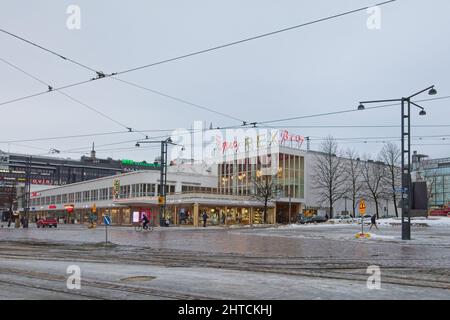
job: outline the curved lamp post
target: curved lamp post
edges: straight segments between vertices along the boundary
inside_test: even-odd
[[[412,205],[411,188],[411,120],[410,116],[411,106],[412,105],[422,110],[419,113],[420,116],[425,116],[426,112],[424,108],[411,100],[413,98],[427,91],[429,95],[436,95],[437,91],[433,85],[418,92],[408,97],[403,97],[399,99],[378,100],[368,101],[361,101],[357,109],[361,111],[365,110],[365,104],[393,102],[401,102],[401,156],[402,160],[401,164],[402,180],[402,240],[411,240],[410,216],[409,212]]]

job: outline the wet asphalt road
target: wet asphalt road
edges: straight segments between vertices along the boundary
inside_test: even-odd
[[[398,264],[407,263],[412,261],[432,267],[445,267],[450,265],[450,232],[449,228],[427,227],[418,227],[412,229],[414,240],[409,242],[402,242],[399,238],[401,229],[393,227],[385,227],[373,232],[382,239],[361,240],[353,238],[360,228],[351,224],[341,226],[309,226],[298,228],[258,228],[249,230],[248,228],[234,229],[208,228],[156,228],[151,232],[136,232],[132,227],[108,227],[108,240],[113,243],[124,246],[133,246],[157,249],[168,249],[194,251],[210,253],[228,253],[263,256],[298,257],[317,257],[343,259],[361,259],[378,257],[386,261],[390,259]],[[105,228],[101,226],[94,229],[89,229],[85,226],[73,225],[61,225],[55,229],[38,229],[34,227],[27,229],[0,228],[0,241],[7,240],[49,241],[56,243],[100,243],[105,241]]]
[[[289,295],[295,293],[294,299],[341,299],[339,286],[348,290],[344,298],[378,299],[415,298],[415,294],[421,293],[420,298],[450,299],[450,229],[440,227],[416,227],[412,229],[414,240],[409,242],[399,241],[400,229],[396,227],[383,227],[378,231],[371,230],[376,237],[369,240],[354,239],[354,235],[361,229],[357,225],[284,227],[223,229],[219,228],[157,228],[151,232],[137,232],[131,227],[109,227],[108,238],[115,246],[104,249],[105,231],[103,226],[92,229],[77,225],[61,225],[55,229],[38,229],[33,226],[28,229],[0,228],[0,300],[7,287],[19,297],[24,294],[23,285],[29,285],[29,279],[41,277],[24,272],[32,266],[48,273],[49,265],[73,263],[111,266],[111,274],[106,285],[93,273],[93,289],[84,295],[72,297],[67,290],[61,291],[61,298],[104,298],[108,299],[121,296],[123,292],[128,292],[125,296],[132,299],[183,299],[190,292],[195,292],[194,299],[212,298],[279,299],[293,298]],[[157,280],[147,283],[136,292],[127,287],[112,289],[110,283],[115,283],[130,273],[134,275],[157,275]],[[369,265],[381,266],[385,284],[383,292],[376,293],[365,290],[366,270]],[[183,282],[172,278],[175,270],[192,273],[198,278],[195,282]],[[37,298],[42,290],[51,295],[38,285],[39,281],[29,289],[30,295],[25,294],[25,298]],[[47,276],[46,285],[54,290],[61,285],[61,279],[54,280],[52,274]],[[15,274],[17,279],[10,283],[4,278],[6,274]],[[208,281],[219,281],[219,286],[213,289],[208,285]],[[222,280],[211,280],[210,275],[215,275]],[[267,280],[273,277],[269,291]],[[234,278],[235,285],[228,283]]]

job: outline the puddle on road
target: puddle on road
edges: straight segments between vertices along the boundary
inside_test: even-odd
[[[129,277],[121,279],[120,280],[120,281],[125,282],[135,282],[150,281],[156,279],[156,277],[150,276],[132,276],[134,277]]]

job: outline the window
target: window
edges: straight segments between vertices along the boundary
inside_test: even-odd
[[[100,200],[107,200],[108,198],[108,188],[103,188],[105,189],[101,189],[100,192]]]
[[[82,202],[82,192],[76,192],[75,195],[75,202]]]
[[[98,190],[91,190],[90,193],[90,199],[91,201],[95,201],[98,200]]]
[[[67,194],[63,194],[61,198],[62,198],[62,202],[63,204],[67,204]]]
[[[83,193],[83,197],[82,201],[84,202],[88,202],[90,198],[90,191],[84,191]]]
[[[124,185],[126,186],[121,186],[120,189],[120,198],[129,198],[130,196],[130,185]]]
[[[74,201],[74,193],[70,193],[68,196],[68,201],[69,203],[73,203]]]

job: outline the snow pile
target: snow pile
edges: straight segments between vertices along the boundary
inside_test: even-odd
[[[419,218],[411,218],[411,222],[412,226],[436,227],[450,227],[450,218],[448,217],[430,217],[426,218],[422,217],[421,218],[417,217]],[[380,226],[396,226],[401,225],[401,218],[391,218],[387,219],[383,219],[377,220],[377,224]]]

